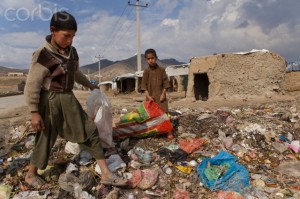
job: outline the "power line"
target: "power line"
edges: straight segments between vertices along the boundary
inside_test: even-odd
[[[120,21],[120,20],[124,14],[127,9],[127,6],[125,6],[123,10],[121,15],[119,17],[116,24],[112,30],[110,34],[110,35],[114,32]]]
[[[149,8],[153,8],[155,5],[159,0],[155,0],[151,1],[151,4],[149,4],[150,0],[146,2],[146,5],[147,3]]]
[[[122,17],[127,9],[127,6],[125,6],[122,12],[122,13],[119,17],[116,23],[113,27],[113,28],[110,33],[109,35],[111,35],[115,34],[116,26],[117,28]],[[109,40],[106,40],[106,43],[109,43],[107,41]],[[109,44],[107,44],[103,46],[105,46],[105,47]]]
[[[124,36],[128,33],[134,22],[133,18],[131,21],[130,19],[128,20],[132,22],[130,23],[129,23],[126,30],[121,32],[121,31],[117,33],[122,33],[118,39],[114,39],[110,44],[110,46],[106,49],[109,49],[114,46],[115,42],[118,41],[123,41]],[[115,38],[117,38],[116,36]],[[124,24],[125,26],[125,23]],[[122,27],[123,29],[123,26]]]
[[[111,45],[115,40],[117,37],[118,33],[122,32],[120,31],[123,27],[125,23],[123,23],[119,26],[115,26],[113,30],[115,31],[111,34],[111,36],[109,40],[107,40],[106,44],[105,44],[103,49],[104,49],[102,53],[103,54],[108,50],[106,49],[110,49],[108,48],[112,46]],[[133,9],[130,9],[128,14],[126,16],[125,20],[128,19],[131,14]],[[121,19],[120,17],[119,19]]]
[[[133,19],[132,21],[129,25],[124,34],[122,34],[122,36],[120,38],[121,41],[127,33],[134,23]],[[134,36],[136,36],[135,34]]]

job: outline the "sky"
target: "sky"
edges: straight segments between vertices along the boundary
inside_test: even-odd
[[[163,59],[174,58],[179,61],[188,63],[191,58],[209,55],[216,53],[228,53],[249,51],[253,49],[265,49],[277,53],[285,58],[288,62],[300,60],[300,0],[140,0],[139,4],[146,7],[140,7],[140,48],[142,53],[149,48],[154,48],[157,52],[158,58]],[[53,13],[64,10],[70,13],[76,18],[78,25],[78,30],[73,42],[79,54],[81,66],[96,62],[99,55],[103,59],[108,59],[112,61],[122,60],[137,54],[136,6],[129,6],[127,0],[56,0],[49,1],[42,0],[1,0],[0,5],[0,66],[26,69],[30,67],[32,52],[43,45],[45,41],[45,36],[49,34],[49,23]],[[138,1],[130,0],[130,5],[135,5]]]

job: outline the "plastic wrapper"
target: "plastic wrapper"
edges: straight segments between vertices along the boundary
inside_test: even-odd
[[[137,137],[139,138],[168,133],[173,130],[172,124],[169,118],[165,112],[160,108],[158,104],[153,101],[147,101],[143,103],[135,110],[127,113],[120,118],[120,122],[116,123],[113,129],[113,140],[120,140],[125,139],[129,137]]]

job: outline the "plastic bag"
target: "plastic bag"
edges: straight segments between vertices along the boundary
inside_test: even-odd
[[[95,124],[96,124],[101,142],[103,148],[109,148],[114,147],[114,145],[112,139],[112,122],[111,105],[106,95],[99,89],[94,89],[88,97],[86,102],[87,106],[87,113],[90,118],[94,119]]]
[[[110,156],[108,156],[110,157],[106,159],[106,162],[108,167],[111,172],[114,172],[120,168],[122,168],[126,167],[126,164],[122,159],[119,154],[114,154]]]
[[[214,157],[209,159],[205,158],[197,168],[198,173],[201,181],[204,185],[204,186],[209,188],[214,191],[221,190],[232,190],[239,193],[243,192],[244,189],[249,186],[249,173],[243,165],[236,163],[236,157],[230,154],[225,151],[221,151],[218,155]]]
[[[174,192],[173,197],[173,199],[190,199],[190,195],[188,191],[181,189],[177,187],[176,188],[173,192]]]
[[[202,148],[203,145],[207,143],[207,140],[199,138],[193,138],[191,139],[181,139],[178,141],[181,148],[181,149],[190,154],[191,153],[201,148]]]
[[[146,101],[141,104],[137,109],[128,113],[124,115],[120,118],[120,122],[115,124],[113,128],[113,139],[117,140],[124,139],[131,137],[139,137],[137,138],[147,137],[155,135],[167,133],[171,132],[173,128],[170,120],[166,113],[160,108],[158,104],[153,101]]]
[[[221,190],[218,194],[218,199],[244,199],[244,197],[238,193],[233,191],[227,191]]]

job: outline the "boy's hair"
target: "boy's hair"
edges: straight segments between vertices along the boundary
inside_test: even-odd
[[[51,17],[50,28],[52,25],[55,29],[56,30],[73,30],[77,31],[77,23],[75,19],[72,15],[65,11],[61,11],[53,14],[52,19]]]
[[[153,49],[147,49],[145,52],[145,56],[146,58],[147,54],[153,54],[157,59],[157,55],[155,50]]]

